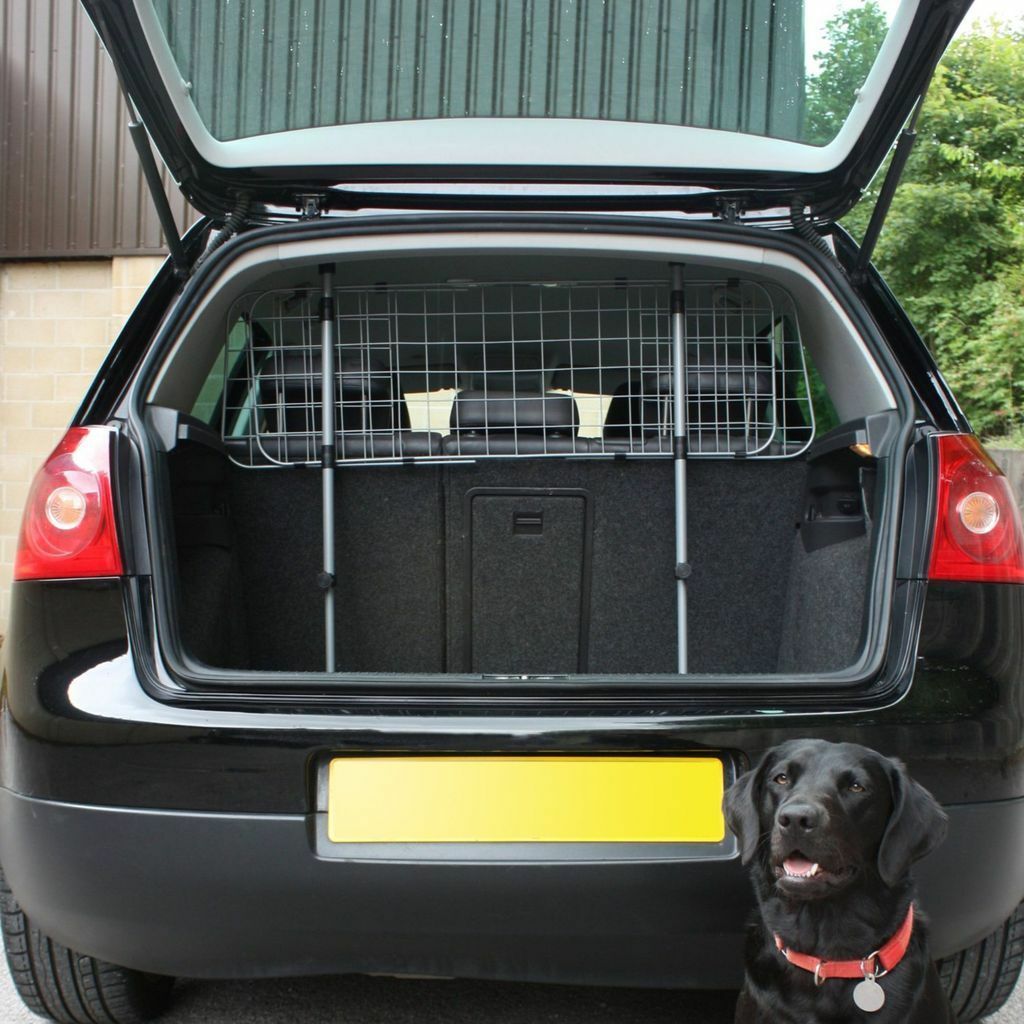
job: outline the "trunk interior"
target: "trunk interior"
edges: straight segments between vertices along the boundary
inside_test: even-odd
[[[373,330],[388,317],[363,309],[346,321],[346,297],[330,284],[336,306],[317,321],[318,280],[284,290],[273,278],[261,285],[303,300],[298,334],[290,335],[251,298],[228,315],[228,334],[204,382],[192,370],[194,401],[152,401],[152,417],[175,415],[158,461],[173,508],[174,602],[182,646],[193,661],[221,670],[298,673],[325,671],[325,514],[333,548],[334,672],[506,676],[639,675],[676,673],[679,662],[678,591],[685,587],[687,671],[694,674],[827,673],[850,667],[862,652],[881,489],[876,487],[878,454],[867,449],[866,416],[877,412],[827,390],[800,335],[799,319],[815,320],[773,284],[773,314],[766,319],[744,302],[722,315],[718,295],[737,294],[738,281],[708,270],[696,285],[710,300],[687,290],[683,345],[689,456],[685,461],[685,566],[677,571],[678,504],[670,423],[650,410],[666,405],[666,384],[649,383],[672,366],[672,329],[668,277],[650,327],[582,314],[523,333],[524,317],[505,319],[503,333],[483,339],[446,315],[443,331],[427,322],[410,342],[408,324],[396,317],[382,341]],[[321,325],[332,320],[337,460],[331,498],[324,498]],[[423,395],[447,395],[442,414],[415,410]],[[489,286],[470,288],[474,310],[491,302]],[[260,405],[273,379],[277,420]],[[735,393],[769,381],[772,397]],[[274,348],[274,370],[252,351]],[[465,304],[461,277],[452,302]],[[771,435],[753,437],[771,419]],[[290,361],[303,352],[301,374]]]
[[[437,466],[360,466],[343,473],[336,498],[337,592],[335,623],[339,671],[556,675],[578,673],[642,674],[675,672],[677,647],[672,460],[525,460]],[[860,647],[870,548],[868,530],[808,550],[800,529],[809,499],[807,461],[693,461],[689,467],[690,541],[694,568],[688,583],[690,669],[700,674],[835,671],[851,663]],[[316,583],[321,564],[321,471],[309,468],[252,472],[195,444],[183,444],[173,455],[181,620],[186,647],[198,660],[220,667],[274,671],[319,671],[323,663],[323,596]]]

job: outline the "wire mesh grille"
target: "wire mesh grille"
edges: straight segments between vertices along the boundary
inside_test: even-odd
[[[337,458],[340,463],[495,456],[671,456],[674,413],[669,287],[666,281],[466,282],[431,285],[333,289],[333,378]],[[793,301],[778,289],[740,280],[687,283],[684,292],[684,418],[690,456],[790,458],[804,450],[813,438],[814,426],[806,366]],[[222,432],[232,458],[244,466],[321,463],[322,400],[321,295],[316,291],[270,291],[241,301],[231,318],[223,365]]]

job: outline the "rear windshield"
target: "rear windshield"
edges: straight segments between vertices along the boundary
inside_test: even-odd
[[[700,127],[823,145],[838,133],[881,46],[896,0],[354,0],[343,3],[296,0],[139,0],[151,3],[201,119],[213,138],[224,141],[314,127],[374,122],[474,117],[591,119]]]

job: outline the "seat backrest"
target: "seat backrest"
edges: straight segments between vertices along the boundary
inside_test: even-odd
[[[458,392],[453,403],[450,423],[452,434],[538,434],[546,436],[576,436],[579,426],[579,415],[575,400],[569,395],[550,392],[538,395],[523,395],[509,392],[473,390]]]
[[[553,392],[531,395],[491,390],[466,390],[456,394],[450,418],[451,434],[445,441],[445,451],[463,454],[539,454],[551,452],[570,453],[590,449],[588,440],[578,437],[579,415],[576,403],[572,396]]]
[[[666,427],[670,420],[665,420],[666,411],[670,417],[672,409],[665,407],[665,397],[658,394],[656,387],[651,394],[646,394],[644,386],[651,375],[646,375],[644,380],[628,380],[618,385],[613,394],[605,420],[603,436],[606,440],[627,441],[639,449],[643,448],[645,440],[662,433],[667,433]],[[671,379],[668,394],[671,395]]]
[[[754,362],[724,346],[688,345],[685,381],[687,426],[692,442],[705,432],[715,439],[709,450],[741,452],[757,445],[757,435],[771,428],[767,425],[774,412],[773,369],[770,365]],[[640,378],[626,381],[617,387],[610,402],[603,433],[606,440],[628,440],[633,446],[642,447],[654,436],[670,433],[673,422],[673,375],[671,370],[644,373]]]
[[[342,352],[335,370],[336,449],[338,460],[404,458],[440,454],[440,434],[409,430],[408,412],[394,376],[385,360],[360,352]],[[262,422],[259,437],[263,457],[282,462],[312,462],[319,459],[322,427],[322,354],[317,348],[296,348],[277,350],[261,366],[258,375],[258,408]]]
[[[292,435],[317,433],[321,430],[322,358],[319,349],[300,347],[275,350],[259,369],[259,404],[266,421],[280,432]],[[339,432],[388,431],[408,426],[408,415],[396,385],[395,376],[383,360],[357,352],[342,352],[335,373],[336,426]]]

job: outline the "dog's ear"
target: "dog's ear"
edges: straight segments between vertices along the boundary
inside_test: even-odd
[[[774,748],[765,753],[757,765],[739,777],[724,794],[723,805],[726,823],[738,840],[742,863],[747,865],[756,851],[761,832],[760,811],[763,777],[768,760],[776,755]]]
[[[895,759],[888,759],[887,770],[892,793],[892,810],[879,847],[877,862],[879,874],[884,882],[891,886],[904,876],[912,864],[936,848],[946,836],[948,825],[947,815],[929,792],[909,777],[903,765]]]

